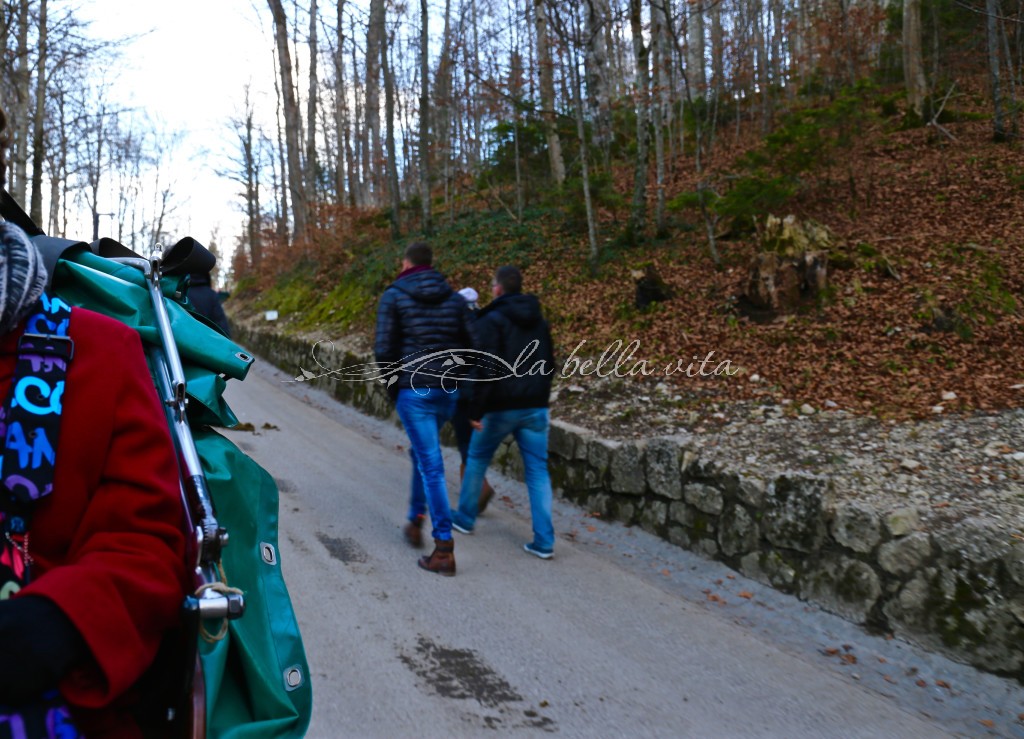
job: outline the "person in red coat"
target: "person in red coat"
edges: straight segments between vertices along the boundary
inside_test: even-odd
[[[135,683],[153,661],[162,638],[178,621],[187,582],[182,508],[174,446],[136,332],[114,320],[84,309],[72,308],[69,331],[75,350],[67,368],[52,493],[36,500],[26,544],[31,576],[28,584],[6,599],[0,599],[0,705],[16,705],[49,688],[57,687],[79,731],[90,737],[142,736],[132,713]],[[0,403],[9,397],[18,344],[28,315],[47,276],[33,244],[14,225],[0,222]]]

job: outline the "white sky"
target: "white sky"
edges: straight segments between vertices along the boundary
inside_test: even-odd
[[[106,39],[141,36],[124,50],[111,93],[117,103],[145,110],[160,128],[185,134],[176,151],[173,176],[175,200],[179,206],[172,221],[187,232],[172,234],[173,241],[188,234],[208,245],[215,231],[221,253],[226,255],[242,226],[238,184],[215,173],[228,168],[228,153],[235,144],[229,120],[240,116],[244,108],[244,86],[250,82],[254,104],[272,118],[274,109],[272,35],[266,3],[253,0],[176,0],[167,3],[148,0],[85,0],[78,17],[92,21],[89,36]],[[101,235],[114,235],[109,218],[101,218]],[[75,236],[89,238],[91,229]]]

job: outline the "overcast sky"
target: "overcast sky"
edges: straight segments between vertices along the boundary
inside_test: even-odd
[[[245,84],[252,84],[256,104],[273,114],[273,74],[272,41],[265,3],[257,6],[267,19],[267,27],[250,0],[176,0],[172,3],[131,0],[85,0],[80,17],[92,21],[91,36],[107,39],[140,37],[124,50],[123,62],[114,79],[112,95],[121,104],[143,110],[164,130],[184,133],[174,164],[175,193],[180,206],[174,222],[189,233],[173,234],[174,238],[189,235],[207,244],[216,231],[222,253],[232,244],[234,236],[241,231],[240,201],[235,194],[239,186],[215,173],[227,167],[227,152],[233,144],[229,121],[243,110]],[[101,221],[101,226],[109,230],[110,223]]]

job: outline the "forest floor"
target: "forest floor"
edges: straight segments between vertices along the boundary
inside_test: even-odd
[[[697,211],[671,211],[667,238],[625,245],[612,241],[627,217],[632,174],[624,172],[615,183],[622,204],[599,210],[605,255],[595,275],[587,262],[586,225],[559,208],[534,208],[529,222],[517,225],[493,196],[482,193],[450,222],[438,216],[434,244],[437,264],[456,288],[475,286],[485,304],[493,268],[507,262],[523,265],[526,291],[538,293],[552,324],[558,359],[555,408],[562,418],[618,438],[652,433],[652,425],[665,431],[720,425],[728,408],[762,408],[793,417],[836,411],[888,421],[1019,408],[1024,400],[1024,149],[1018,144],[992,142],[990,120],[970,119],[943,123],[948,135],[932,127],[904,128],[892,119],[874,117],[824,166],[804,175],[801,191],[779,215],[813,220],[832,230],[834,241],[825,294],[794,313],[764,319],[744,313],[740,302],[760,243],[753,232],[718,241],[723,263],[717,270],[708,255],[704,226]],[[376,261],[359,263],[352,247],[328,260],[321,245],[316,270],[309,278],[292,280],[305,291],[301,299],[275,289],[233,297],[228,309],[240,314],[280,308],[282,328],[334,340],[342,333],[368,349],[376,296],[397,272],[399,246],[378,247]],[[634,271],[652,265],[672,290],[672,299],[637,309]],[[714,160],[723,174],[760,142],[760,134],[744,140],[723,129],[716,144]],[[691,163],[679,163],[669,177],[667,197],[697,189],[698,176]],[[356,241],[386,243],[386,222],[364,218]],[[351,283],[353,273],[365,274],[358,299]]]

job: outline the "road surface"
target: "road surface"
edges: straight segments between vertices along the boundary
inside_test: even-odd
[[[1023,736],[1024,691],[1020,686],[919,651],[899,641],[877,637],[638,530],[604,522],[563,501],[556,501],[556,557],[544,562],[521,551],[531,532],[524,487],[492,474],[498,495],[470,537],[456,534],[457,577],[447,579],[416,568],[416,553],[401,538],[410,470],[404,433],[392,424],[362,416],[260,361],[243,383],[231,381],[225,397],[241,421],[255,430],[224,432],[275,477],[281,490],[280,551],[282,566],[303,635],[315,696],[309,737],[491,736],[638,737],[879,737]],[[458,455],[445,452],[450,492],[457,497]]]

